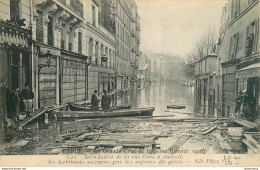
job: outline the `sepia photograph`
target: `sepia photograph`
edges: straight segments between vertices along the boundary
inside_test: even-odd
[[[146,167],[185,167],[260,167],[260,32],[259,28],[260,8],[259,0],[0,0],[0,167],[49,167],[89,167],[93,166]]]

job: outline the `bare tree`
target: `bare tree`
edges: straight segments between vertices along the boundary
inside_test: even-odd
[[[195,42],[195,46],[194,50],[189,53],[186,58],[186,62],[184,71],[187,78],[192,78],[194,75],[194,62],[214,52],[215,51],[216,37],[216,32],[214,28],[215,27],[208,27],[207,31],[202,35],[199,41]]]

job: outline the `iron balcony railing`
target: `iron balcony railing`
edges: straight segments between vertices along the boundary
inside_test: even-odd
[[[83,4],[78,0],[70,0],[70,5],[68,6],[66,2],[66,0],[57,0],[68,7],[74,12],[80,16],[83,17]]]

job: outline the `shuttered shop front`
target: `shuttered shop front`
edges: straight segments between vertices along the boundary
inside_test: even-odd
[[[43,107],[50,106],[56,104],[56,69],[57,71],[56,64],[56,59],[54,58],[52,58],[49,66],[47,65],[46,64],[46,60],[43,58],[39,58],[39,95],[40,103],[39,107]]]
[[[81,101],[86,99],[86,65],[83,59],[72,59],[67,57],[65,58],[67,59],[63,58],[61,63],[62,65],[62,91],[61,89],[62,97],[62,102],[65,103],[70,102]]]

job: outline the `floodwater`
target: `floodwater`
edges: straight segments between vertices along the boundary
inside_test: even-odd
[[[183,86],[171,84],[165,84],[153,83],[155,84],[147,85],[147,86],[140,89],[131,89],[129,95],[125,96],[120,100],[123,100],[119,103],[130,104],[133,108],[154,107],[155,111],[153,112],[153,116],[157,117],[162,116],[169,116],[169,118],[182,118],[193,117],[194,115],[194,87],[187,86]],[[167,109],[167,105],[181,105],[186,107],[183,109]]]
[[[112,150],[114,146],[123,146],[129,150],[143,152],[144,147],[152,147],[153,152],[156,152],[156,149],[166,149],[171,147],[179,149],[189,150],[191,148],[190,153],[203,151],[203,153],[225,153],[219,147],[218,143],[214,143],[215,139],[213,135],[207,136],[201,136],[201,132],[211,127],[215,126],[216,122],[191,122],[187,121],[181,122],[175,119],[197,117],[194,113],[194,91],[193,87],[166,84],[153,84],[141,89],[131,89],[128,95],[122,97],[117,100],[117,105],[124,104],[131,104],[132,108],[154,107],[153,117],[126,117],[108,118],[90,119],[70,121],[60,121],[56,122],[55,119],[45,119],[44,124],[43,121],[34,122],[26,126],[24,130],[19,133],[17,140],[6,144],[6,146],[0,148],[0,153],[5,154],[65,154],[78,153],[88,152],[85,148],[88,146],[95,146],[95,150]],[[185,109],[167,109],[167,105],[184,105]],[[29,142],[28,147],[13,147]],[[237,149],[241,154],[241,146]],[[222,122],[220,120],[219,125],[221,126]]]

